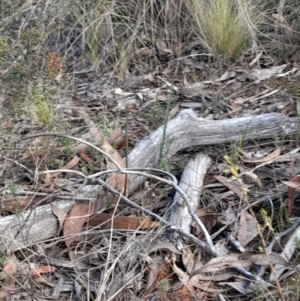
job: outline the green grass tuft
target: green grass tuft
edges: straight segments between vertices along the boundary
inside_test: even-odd
[[[254,31],[261,22],[262,20],[262,14],[258,13],[257,7],[253,1],[249,0],[188,0],[187,5],[188,9],[192,17],[196,32],[197,32],[201,42],[207,50],[216,56],[232,59],[238,59],[250,45],[254,36]]]

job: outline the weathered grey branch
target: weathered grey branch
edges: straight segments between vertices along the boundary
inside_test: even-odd
[[[246,117],[222,120],[207,120],[197,117],[193,110],[183,110],[172,120],[167,125],[166,139],[164,143],[164,155],[163,159],[167,159],[173,156],[177,152],[183,149],[195,146],[220,144],[235,141],[268,138],[291,134],[299,130],[299,122],[298,118],[289,118],[281,114],[275,113],[264,114],[255,116]],[[157,167],[159,148],[162,142],[163,126],[162,126],[138,143],[129,156],[129,168],[138,168]],[[133,191],[145,180],[141,177],[132,176],[130,188]]]
[[[58,221],[52,210],[52,206],[48,204],[24,212],[17,215],[15,214],[0,219],[0,250],[1,252],[17,250],[54,237],[58,235],[59,228]],[[67,213],[76,202],[71,200],[66,201],[60,200],[53,202],[56,206]]]
[[[282,115],[273,113],[269,114],[226,120],[216,121],[209,121],[198,118],[192,110],[184,110],[175,118],[168,123],[167,128],[163,159],[167,159],[171,157],[178,151],[192,146],[217,144],[240,140],[269,138],[284,135],[288,135],[298,131],[299,122],[297,118],[289,118]],[[0,247],[0,251],[12,250],[50,239],[56,235],[58,230],[58,223],[56,217],[53,215],[51,205],[47,205],[34,209],[33,213],[27,212],[18,215],[13,215],[6,217],[0,219],[0,234],[1,232]],[[157,167],[159,149],[162,139],[163,127],[161,127],[142,140],[134,149],[129,156],[129,167],[134,168],[138,168]],[[96,195],[99,190],[99,186],[88,186],[83,190],[82,197],[86,194],[88,198]],[[140,184],[142,184],[145,178],[140,176],[132,176],[130,187],[131,191],[137,189]],[[73,201],[63,201],[62,210],[68,211],[73,205]]]
[[[190,160],[185,167],[180,180],[179,186],[185,193],[188,198],[189,202],[189,207],[192,212],[189,212],[187,205],[180,194],[176,192],[171,206],[168,211],[166,219],[172,224],[182,228],[186,232],[190,233],[190,225],[192,221],[192,215],[196,213],[196,211],[199,207],[199,200],[203,185],[203,181],[206,174],[207,170],[210,166],[212,162],[211,158],[209,156],[202,154],[198,154],[195,158]],[[206,231],[206,228],[201,230]]]

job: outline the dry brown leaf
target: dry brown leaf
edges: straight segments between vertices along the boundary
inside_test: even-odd
[[[196,267],[192,274],[191,273],[190,277],[193,277],[198,274],[207,273],[211,273],[220,272],[225,269],[229,268],[244,267],[244,268],[248,267],[252,264],[251,261],[247,260],[240,260],[239,257],[240,254],[230,254],[228,255],[222,256],[215,258],[211,259],[207,264],[200,266],[200,268]]]
[[[118,139],[122,136],[122,132],[121,131],[117,131],[113,133],[114,134],[110,136],[107,140],[109,144],[112,144]]]
[[[172,118],[176,116],[179,111],[180,107],[179,104],[176,104],[170,111],[168,117],[169,122]]]
[[[173,70],[173,62],[169,61],[171,62],[168,62],[167,67],[163,70],[162,74],[165,75],[166,75],[172,72]]]
[[[270,154],[263,158],[248,158],[240,156],[240,158],[243,162],[248,163],[263,163],[275,160],[280,154],[281,153],[281,149],[279,148],[277,148]]]
[[[79,163],[80,159],[79,157],[75,155],[71,161],[70,161],[65,165],[60,168],[62,169],[71,169],[75,167]]]
[[[208,209],[209,210],[199,209],[201,210],[197,210],[196,214],[200,219],[203,225],[204,225],[210,235],[212,233],[212,229],[215,223],[215,215],[212,211]],[[193,220],[191,224],[191,228],[192,226],[195,230],[194,231],[196,236],[199,237],[204,234],[203,233],[202,231],[199,227],[195,221]]]
[[[259,265],[269,265],[270,263],[267,255],[263,253],[259,253],[257,254],[253,252],[249,251],[244,251],[246,252],[241,253],[240,258],[242,260],[249,260],[253,263]],[[289,267],[289,263],[283,257],[278,254],[274,253],[270,253],[269,256],[272,264],[280,265],[285,267]]]
[[[211,281],[212,279],[215,281],[224,281],[229,279],[235,276],[236,276],[236,271],[232,271],[234,270],[230,271],[223,271],[219,273],[213,273],[213,277],[211,274],[198,274],[194,276],[197,280],[202,281]]]
[[[227,282],[222,283],[230,286],[239,292],[243,295],[251,294],[255,292],[254,291],[249,285],[249,281],[248,280],[246,281],[242,280],[244,281]]]
[[[292,182],[292,183],[294,187],[293,187],[290,185],[288,185],[287,197],[286,202],[286,215],[288,219],[292,214],[293,208],[294,207],[295,191],[300,189],[300,185],[296,189],[297,185],[296,185],[298,181],[300,184],[300,180],[297,177],[293,172],[291,168],[290,175],[290,181],[286,181],[288,182]],[[282,182],[287,185],[284,181]]]
[[[262,187],[262,183],[258,176],[253,172],[249,171],[242,171],[242,176],[245,176],[246,177],[248,181],[247,183],[249,183],[249,180],[251,180],[261,188]]]
[[[64,211],[57,207],[53,204],[52,205],[52,209],[53,213],[57,218],[59,222],[59,225],[60,231],[63,227],[64,223],[67,216],[67,215]]]
[[[93,207],[90,202],[86,202],[82,203],[78,203],[74,205],[65,220],[65,221],[63,229],[63,234],[65,237],[65,242],[68,248],[70,248],[70,247],[73,242],[80,241],[80,235],[79,235],[82,229],[82,227],[89,217],[91,213],[93,213],[94,208]]]
[[[194,283],[193,279],[190,279],[189,275],[181,269],[176,265],[176,256],[177,255],[173,254],[172,259],[173,262],[172,267],[174,272],[178,277],[180,281],[183,285],[187,287],[187,288],[190,292],[194,293],[196,292],[193,285]]]
[[[127,138],[125,137],[120,137],[115,141],[114,146],[115,144],[117,149],[121,149],[125,148],[126,144],[126,141],[131,139],[133,136],[138,135],[144,134],[148,132],[147,131],[146,129],[140,129],[132,133],[128,134]]]
[[[169,265],[164,261],[162,257],[158,256],[153,257],[155,258],[151,258],[151,264],[149,265],[149,269],[148,282],[146,290],[146,294],[150,293],[157,288],[163,279],[169,279],[169,277],[172,271]]]
[[[15,282],[14,278],[16,274],[17,270],[16,258],[13,254],[12,256],[8,258],[8,260],[3,269],[3,273],[2,274],[4,278],[4,280],[2,284],[5,287],[13,288],[15,286]]]
[[[80,160],[80,156],[79,158],[76,154],[69,162],[60,168],[61,169],[65,169],[70,170],[74,168],[76,166],[77,166]],[[57,172],[49,174],[51,178],[58,176],[58,175],[62,173],[61,172]]]
[[[150,249],[147,250],[147,253],[150,254],[157,251],[165,251],[167,250],[172,252],[173,253],[180,255],[182,254],[181,252],[177,250],[173,243],[165,241],[162,241],[150,246]]]
[[[141,229],[145,230],[157,226],[157,223],[148,218],[140,218],[128,216],[114,216],[110,214],[104,213],[100,213],[94,216],[93,216],[89,219],[88,224],[92,226],[97,226],[101,225],[101,229],[129,229],[134,230]]]
[[[263,50],[261,50],[256,56],[249,64],[250,67],[253,67],[256,62],[260,59],[263,53]]]
[[[27,196],[21,197],[22,196],[18,197],[18,202],[16,202],[16,198],[14,197],[6,198],[2,200],[1,201],[1,209],[2,211],[11,213],[21,209],[22,210],[29,207],[31,204],[31,206],[37,203],[43,199],[44,199],[44,196]]]
[[[280,24],[281,22],[282,27],[283,27],[286,34],[290,39],[293,35],[293,30],[289,25],[289,24],[285,18],[280,14],[275,13],[271,15],[273,16],[272,17],[278,21]]]
[[[36,269],[31,271],[32,276],[33,275],[35,275],[40,276],[38,275],[43,274],[52,273],[56,271],[56,268],[48,265],[44,266],[42,266]]]
[[[213,177],[216,179],[225,186],[235,193],[238,197],[242,197],[243,195],[243,193],[240,185],[233,181],[228,179],[227,178],[222,176],[217,176],[217,175]]]
[[[300,179],[296,179],[298,180],[283,181],[280,181],[283,183],[288,186],[297,190],[300,190]]]
[[[15,286],[15,278],[17,270],[16,259],[14,255],[10,256],[12,257],[9,257],[7,262],[4,267],[2,272],[1,275],[4,279],[1,284],[0,293],[0,300],[2,301],[6,301],[9,297],[11,295],[10,290],[14,288]]]
[[[110,175],[106,182],[109,185],[120,192],[126,192],[123,194],[128,195],[129,191],[128,192],[129,186],[129,175],[117,173],[118,174],[114,174]],[[105,140],[104,139],[102,149],[106,152],[123,168],[125,168],[126,167],[124,162],[122,158],[118,152]],[[108,159],[106,159],[107,165],[107,169],[116,169],[116,166]],[[109,201],[114,202],[116,201],[116,197],[109,192],[108,193],[108,197]]]
[[[54,175],[50,173],[46,173],[44,178],[43,181],[45,184],[50,184],[51,186],[51,179],[53,176]],[[47,164],[45,167],[45,171],[46,171],[50,170],[48,169]]]
[[[252,69],[248,75],[248,78],[252,80],[255,80],[255,83],[259,83],[260,81],[268,79],[272,77],[281,75],[281,74],[287,65],[288,64],[282,64],[284,65],[277,66],[273,66],[269,68],[265,69],[260,69],[256,68]]]
[[[237,233],[237,238],[240,244],[244,247],[258,235],[257,224],[257,222],[255,218],[250,214],[246,211],[243,211],[240,216],[238,234]]]
[[[160,54],[160,55],[169,54],[173,54],[173,53],[172,49],[168,48],[166,43],[161,39],[157,39],[155,43],[156,46]]]
[[[300,148],[296,148],[298,149],[295,149],[287,153],[282,155],[275,159],[277,160],[274,161],[279,162],[289,162],[294,160],[297,159],[299,150],[300,150]]]
[[[187,247],[183,249],[183,251],[182,260],[185,268],[188,274],[190,274],[194,269],[195,265],[201,264],[200,263],[200,255],[195,258],[196,254],[193,252],[192,251],[190,247]]]
[[[197,83],[190,84],[187,86],[183,87],[180,89],[180,93],[185,97],[189,99],[191,98],[198,97],[204,95],[203,91],[204,85],[200,82],[195,82]]]
[[[79,153],[79,156],[80,158],[85,160],[89,164],[93,166],[99,166],[99,164],[91,159],[89,156],[84,153],[80,152],[82,153]]]

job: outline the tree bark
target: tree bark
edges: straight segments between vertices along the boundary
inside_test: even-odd
[[[198,118],[192,110],[183,110],[172,120],[168,122],[166,132],[166,138],[164,142],[163,155],[163,160],[171,158],[175,153],[183,149],[195,146],[219,144],[240,140],[261,139],[288,135],[298,132],[299,122],[298,118],[288,118],[283,115],[275,113],[217,121],[209,121],[204,119]],[[53,214],[51,205],[45,205],[35,209],[30,213],[31,210],[15,215],[4,217],[0,219],[0,231],[1,235],[0,248],[1,251],[11,251],[51,239],[58,234],[58,223],[56,218]],[[129,168],[142,168],[157,167],[160,147],[161,146],[164,127],[162,126],[141,141],[129,155]],[[91,186],[87,185],[77,197],[83,197],[90,198],[96,195],[102,187],[97,186]],[[136,190],[143,182],[146,178],[139,176],[131,176],[130,191]],[[57,201],[57,205],[67,213],[74,204],[74,201]]]
[[[180,112],[175,118],[168,122],[163,152],[163,160],[169,159],[177,152],[183,149],[195,146],[221,144],[236,141],[243,141],[255,139],[262,139],[292,134],[299,131],[299,118],[289,118],[281,114],[275,113],[264,114],[260,115],[222,120],[207,120],[197,117],[193,110],[188,109]],[[159,151],[162,141],[164,126],[161,126],[147,137],[141,140],[139,144],[133,149],[129,156],[129,168],[153,168],[157,167],[159,156]],[[139,176],[131,176],[130,190],[134,191],[145,179]]]

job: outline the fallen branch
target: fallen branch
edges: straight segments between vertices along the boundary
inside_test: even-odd
[[[210,166],[212,162],[210,157],[206,155],[202,154],[198,154],[197,156],[189,161],[185,167],[180,180],[179,186],[186,195],[188,199],[188,206],[180,194],[176,192],[171,206],[168,211],[166,219],[172,224],[182,228],[186,232],[190,233],[190,225],[193,219],[197,220],[198,218],[195,213],[199,207],[199,201],[202,190],[204,177],[205,177],[207,170]],[[202,223],[198,223],[198,224],[205,236],[207,242],[213,249],[213,244],[210,237]]]
[[[216,121],[209,121],[198,118],[192,110],[183,110],[177,117],[170,121],[167,125],[166,137],[163,155],[163,159],[171,158],[178,151],[192,146],[217,144],[240,140],[258,139],[269,138],[282,135],[288,135],[298,131],[299,122],[297,118],[289,118],[282,115],[274,113],[255,116]],[[6,217],[0,219],[0,229],[2,237],[0,244],[0,251],[12,250],[34,244],[51,238],[57,234],[58,230],[58,223],[56,217],[53,215],[51,205],[47,205],[34,209],[34,213],[25,212],[20,215],[13,215]],[[163,127],[161,127],[144,139],[133,150],[129,156],[129,168],[138,168],[157,167],[159,148],[162,141],[162,137]],[[98,185],[86,185],[77,196],[80,197],[90,198],[95,197],[102,187]],[[131,175],[130,191],[136,190],[144,181],[146,177],[139,175]],[[73,201],[64,201],[64,210],[68,210],[73,206]],[[49,136],[52,134],[45,134]]]
[[[299,131],[299,118],[290,118],[278,113],[271,113],[254,116],[237,118],[222,120],[207,120],[197,117],[193,110],[188,109],[180,112],[175,118],[168,122],[167,126],[166,137],[164,144],[163,160],[169,159],[177,152],[183,149],[196,146],[220,144],[235,141],[243,141],[255,139],[262,139],[288,135]],[[132,151],[129,156],[129,168],[145,168],[149,167],[153,168],[157,167],[159,156],[159,149],[162,142],[163,126],[161,126],[148,137],[144,138]],[[130,190],[133,191],[141,185],[145,179],[134,175],[131,179]]]

